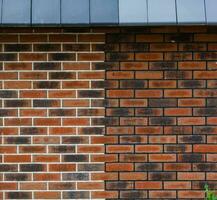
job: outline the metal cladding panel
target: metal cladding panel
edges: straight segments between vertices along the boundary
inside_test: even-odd
[[[2,9],[2,23],[5,24],[30,24],[31,22],[31,1],[29,0],[3,0]]]
[[[148,22],[151,23],[161,24],[162,23],[169,24],[173,24],[177,22],[176,15],[176,4],[175,0],[165,0],[161,1],[157,0],[148,0]]]
[[[2,0],[0,0],[0,25],[2,22]]]
[[[90,0],[90,17],[91,15],[90,23],[93,24],[116,24],[119,22],[118,15],[118,0]]]
[[[201,24],[206,22],[205,15],[205,13],[204,0],[177,0],[177,11],[178,23],[184,24],[188,24],[201,23]]]
[[[208,25],[210,23],[217,23],[217,1],[215,0],[206,0],[206,13],[207,21]]]
[[[147,23],[147,0],[119,0],[119,21],[121,24],[130,23],[130,24],[135,23]]]
[[[60,24],[60,0],[32,0],[32,23],[35,24]]]
[[[61,3],[61,23],[64,24],[89,24],[89,0],[62,0]]]

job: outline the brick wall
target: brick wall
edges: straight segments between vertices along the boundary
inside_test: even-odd
[[[148,199],[203,199],[204,195],[202,190],[205,183],[209,183],[211,188],[217,189],[216,173],[217,169],[217,105],[217,27],[194,27],[92,28],[0,28],[0,117],[1,144],[0,149],[0,199]]]
[[[101,104],[104,97],[104,90],[98,86],[99,80],[104,80],[104,71],[99,68],[97,64],[104,61],[104,54],[101,50],[101,46],[104,42],[104,33],[93,33],[88,29],[74,30],[66,29],[1,29],[0,40],[0,80],[0,94],[1,100],[0,117],[1,144],[0,149],[1,155],[0,176],[0,199],[92,199],[98,192],[90,192],[103,190],[104,184],[100,177],[104,169],[100,155],[104,153],[104,146],[101,142],[101,136],[104,132],[104,127],[99,121],[104,115],[104,109]]]
[[[133,28],[123,29],[117,34],[107,34],[106,38],[107,44],[112,44],[113,48],[106,51],[106,59],[108,63],[106,73],[106,80],[107,84],[106,95],[108,102],[106,106],[106,115],[108,122],[106,129],[106,134],[109,138],[106,147],[106,154],[111,156],[106,162],[106,171],[110,178],[106,182],[106,189],[118,191],[118,199],[124,198],[161,199],[204,199],[204,194],[203,190],[205,182],[209,184],[211,188],[217,189],[216,165],[217,159],[217,85],[217,31],[216,27],[156,27],[154,28]]]

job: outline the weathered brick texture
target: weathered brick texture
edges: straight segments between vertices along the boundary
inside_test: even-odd
[[[1,135],[0,146],[0,199],[189,199],[204,199],[203,187],[206,182],[213,189],[217,189],[217,136],[217,52],[217,27],[193,26],[184,27],[150,27],[96,28],[0,28],[0,131]]]
[[[110,175],[106,180],[106,190],[119,192],[112,198],[124,199],[204,199],[204,194],[203,190],[205,182],[209,184],[211,188],[217,189],[217,182],[215,177],[217,156],[216,133],[217,118],[216,103],[217,92],[216,88],[217,70],[217,31],[216,27],[152,27],[148,28],[121,28],[118,33],[106,33],[106,44],[117,48],[106,50],[106,118],[107,122],[106,127],[106,154],[111,156],[106,160],[105,171]]]

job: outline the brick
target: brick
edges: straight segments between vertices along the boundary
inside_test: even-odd
[[[159,61],[163,60],[163,54],[161,53],[137,53],[135,54],[136,60],[137,61]]]
[[[52,199],[50,198],[55,199],[57,199],[61,197],[61,193],[59,192],[49,192],[45,191],[43,192],[36,192],[35,191],[34,196],[37,200],[37,198],[40,199],[40,198],[45,199]]]
[[[61,67],[60,63],[50,62],[37,62],[33,64],[34,71],[35,70],[60,70],[61,68]]]
[[[5,63],[4,67],[6,71],[7,70],[17,70],[15,71],[20,70],[18,71],[25,70],[32,70],[32,65],[33,64],[29,63],[24,62],[26,63],[19,62],[21,63],[12,63],[8,62],[10,63]]]
[[[165,70],[163,71],[168,70],[176,70],[177,68],[177,63],[175,62],[171,62],[163,61],[161,62],[150,62],[149,65],[149,69],[152,70],[162,70],[160,71]]]
[[[30,182],[28,183],[21,183],[20,185],[20,189],[23,190],[34,190],[32,189],[37,190],[46,190],[46,184],[41,182],[33,183],[35,182]]]
[[[176,192],[174,191],[165,190],[163,191],[150,191],[150,195],[149,193],[150,198],[163,198],[161,197],[166,198],[175,198],[176,196]]]
[[[168,116],[191,116],[192,114],[192,110],[189,108],[167,108],[163,111],[165,111],[165,115]]]
[[[143,172],[143,171],[147,172],[146,171],[150,172],[148,171],[156,171],[154,172],[161,171],[162,169],[162,164],[156,163],[136,163],[135,166],[135,171]]]
[[[147,192],[145,191],[122,191],[120,195],[122,199],[123,198],[146,198],[147,196]]]
[[[149,153],[158,152],[162,152],[162,146],[160,145],[137,145],[135,149],[136,152],[140,153],[151,152]]]
[[[153,90],[149,89],[147,90],[136,90],[135,96],[137,97],[135,98],[158,98],[162,97],[162,90]]]
[[[176,174],[173,172],[150,172],[149,175],[149,180],[159,181],[168,180],[175,180],[176,178]]]
[[[178,65],[178,69],[183,70],[202,70],[206,69],[206,64],[205,62],[193,61],[194,62],[190,61],[187,61],[183,62],[179,62]]]
[[[132,98],[134,95],[133,90],[111,90],[107,91],[107,94],[106,94],[108,98],[130,98],[128,97]]]
[[[176,81],[154,81],[150,80],[149,83],[149,88],[176,88]]]
[[[184,79],[192,79],[192,72],[190,71],[166,71],[165,74],[165,79],[177,79],[175,80]]]
[[[74,52],[81,51],[90,51],[90,46],[91,45],[87,44],[83,43],[85,44],[63,44],[63,51],[76,51]],[[97,49],[96,47],[95,50]]]
[[[161,189],[162,187],[162,182],[158,181],[140,181],[136,182],[136,186],[135,184],[136,189]]]
[[[170,89],[172,90],[165,90],[164,92],[164,96],[167,97],[173,97],[171,98],[178,97],[182,98],[185,97],[192,97],[192,91],[188,89],[180,89],[176,90]]]
[[[136,35],[136,42],[163,42],[163,35],[159,34],[140,34]]]
[[[6,192],[5,196],[6,196],[7,199],[31,199],[32,197],[32,192]]]
[[[179,50],[182,51],[205,51],[207,50],[206,43],[182,43],[180,44],[179,45]]]
[[[134,75],[134,73],[132,72],[107,72],[106,74],[106,78],[109,79],[132,79]]]
[[[120,65],[121,70],[148,70],[148,63],[146,62],[137,62],[133,61],[135,62],[121,62]]]
[[[72,192],[63,192],[63,198],[66,199],[82,199],[80,198],[88,199],[90,196],[88,191],[72,191],[74,192],[70,191]]]
[[[34,44],[33,46],[33,50],[36,52],[50,52],[55,51],[53,52],[57,51],[61,51],[61,45],[59,44]]]

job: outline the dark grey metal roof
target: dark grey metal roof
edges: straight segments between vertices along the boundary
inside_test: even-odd
[[[174,25],[193,24],[217,24],[217,14],[216,10],[217,6],[217,0],[0,0],[0,24],[10,26],[25,25],[29,26],[34,25],[69,25],[73,26],[92,25],[152,25],[159,24],[157,25],[169,24]]]

